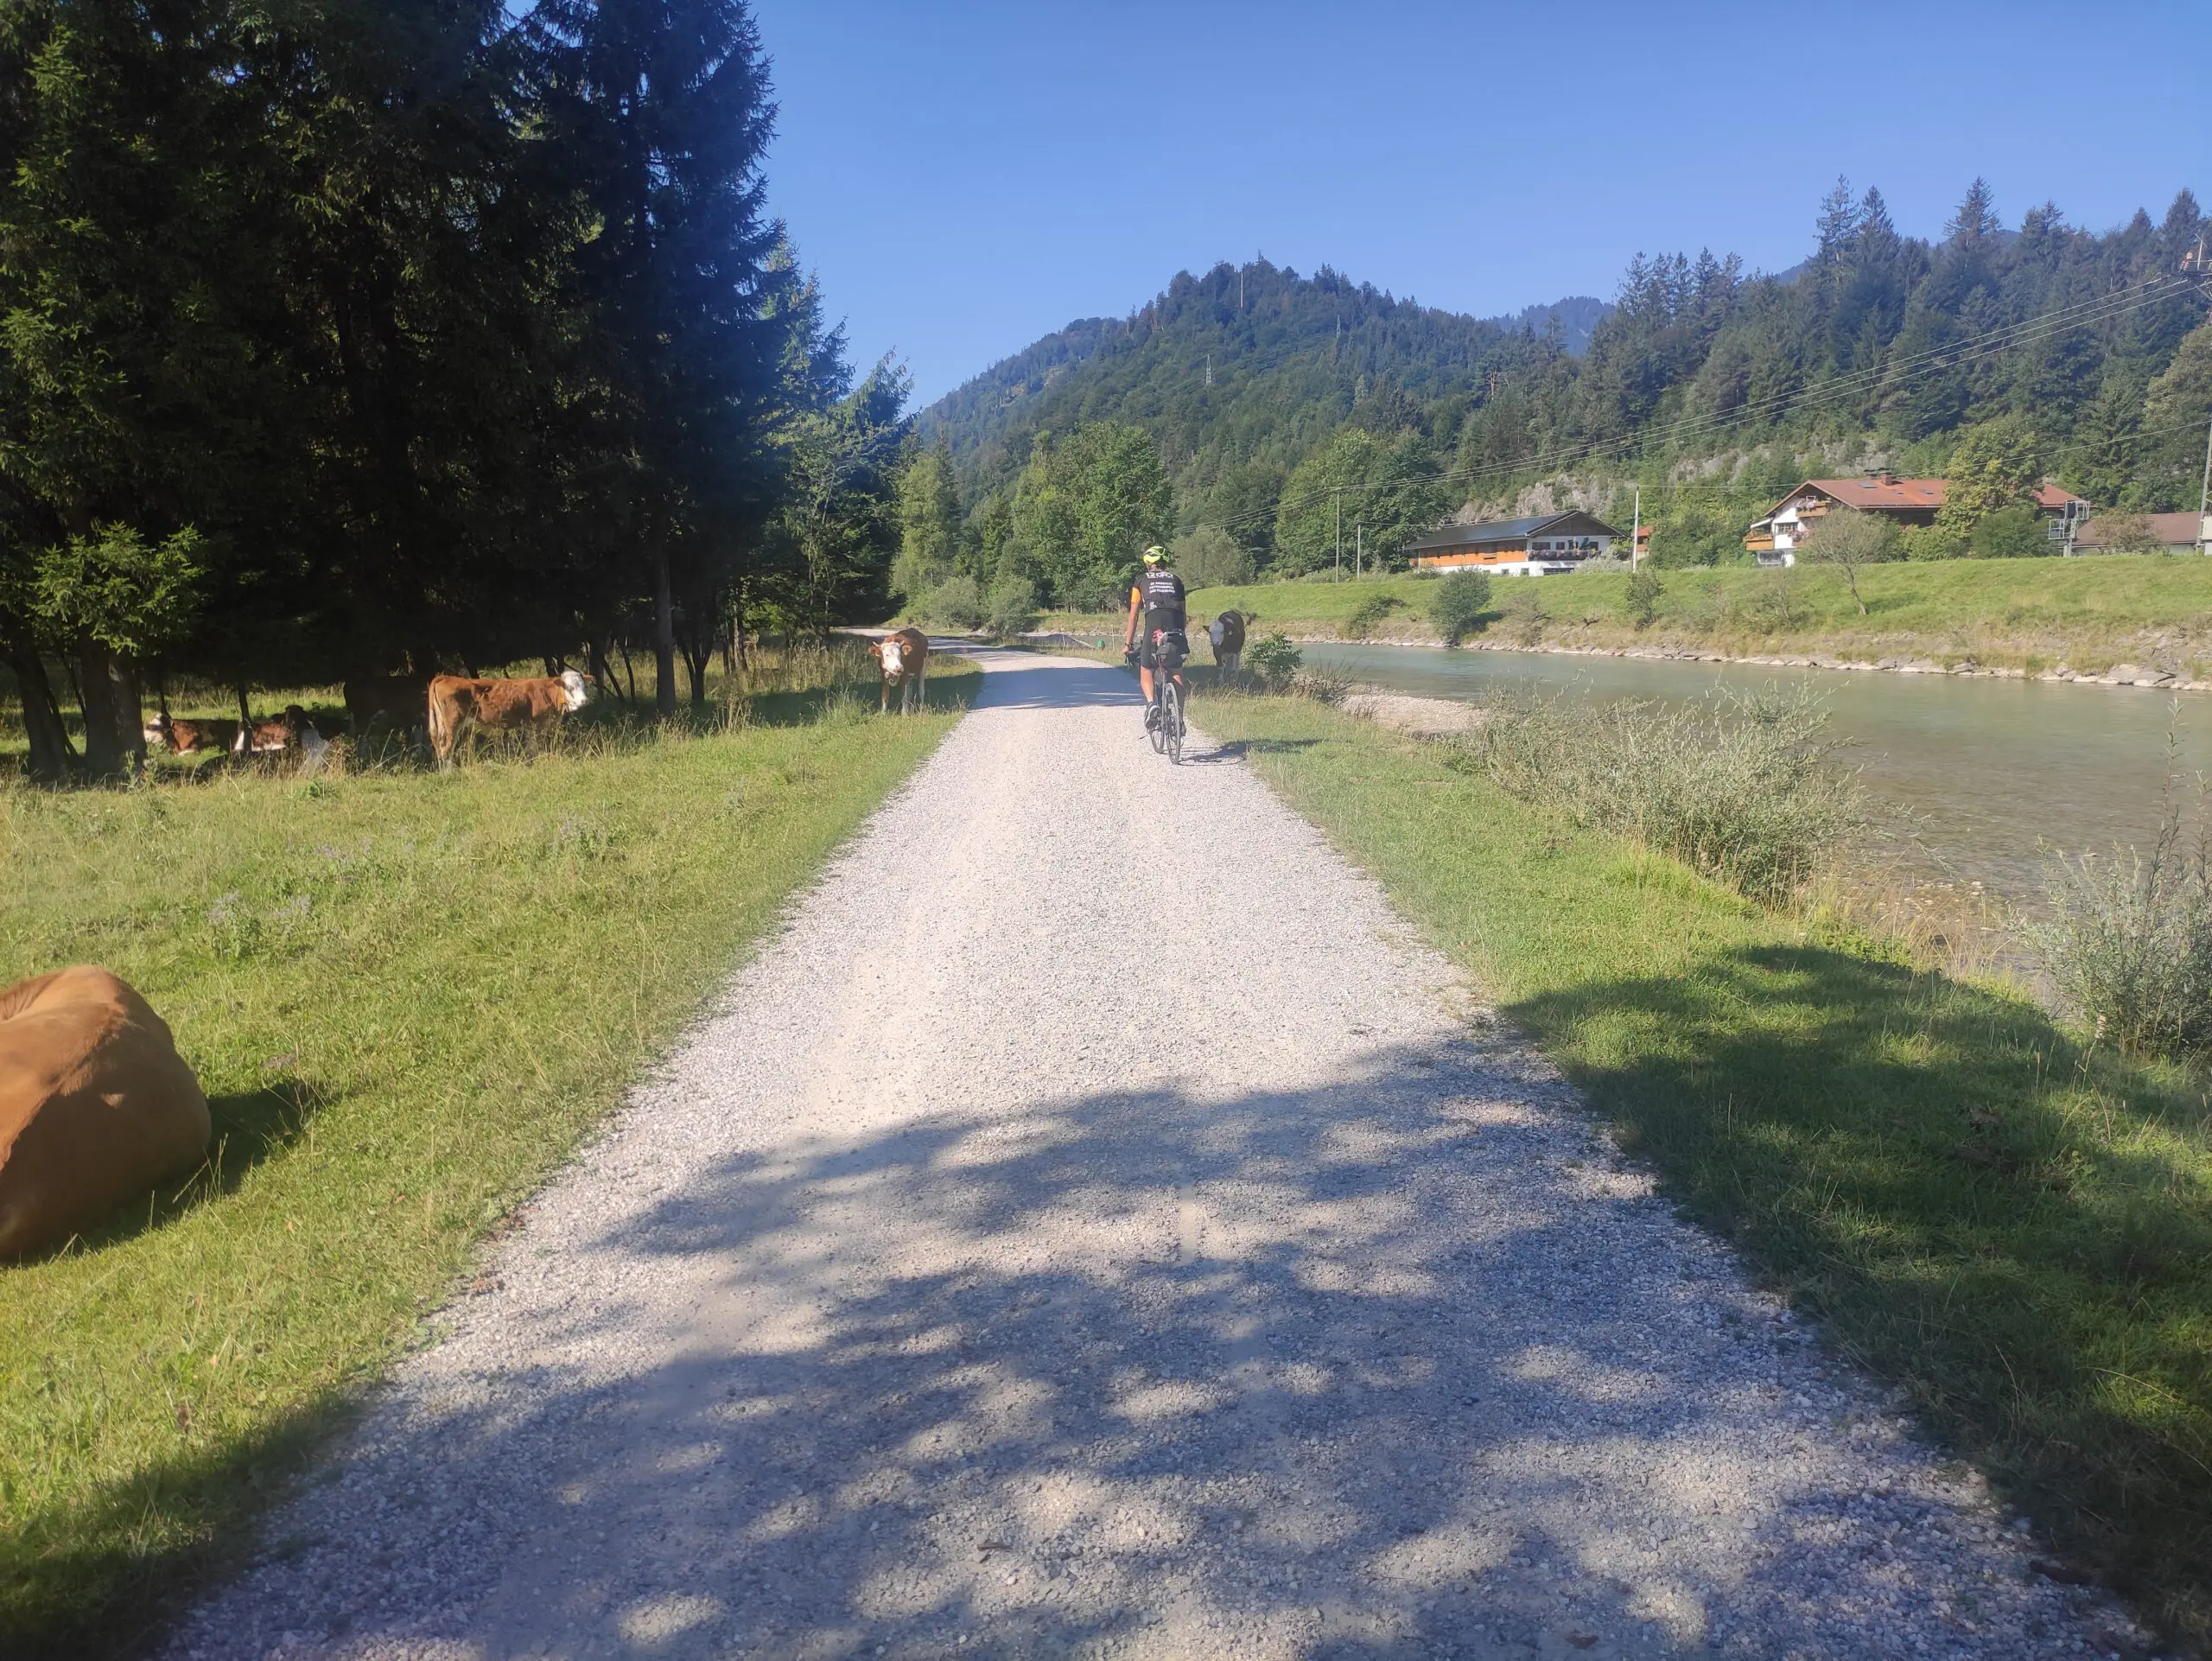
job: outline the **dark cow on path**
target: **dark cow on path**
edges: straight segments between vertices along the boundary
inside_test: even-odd
[[[588,700],[588,687],[582,675],[571,668],[555,677],[521,678],[488,678],[438,675],[428,683],[426,714],[432,748],[441,767],[450,766],[456,748],[471,730],[524,730],[534,741],[551,733],[566,716],[582,710]]]
[[[889,690],[896,684],[901,691],[901,715],[925,708],[926,665],[930,649],[926,636],[918,629],[908,626],[893,633],[869,646],[870,654],[877,658],[880,669],[880,713],[887,712]]]
[[[143,735],[149,749],[169,749],[181,755],[202,752],[229,751],[234,749],[239,729],[237,721],[224,719],[178,719],[162,713],[143,723]]]
[[[1241,654],[1245,643],[1246,619],[1238,611],[1232,609],[1220,613],[1208,630],[1220,678],[1225,681],[1235,678],[1241,671]]]

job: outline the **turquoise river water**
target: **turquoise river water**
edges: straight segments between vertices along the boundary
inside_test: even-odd
[[[1367,684],[1414,694],[1479,702],[1506,690],[1677,702],[1708,696],[1718,685],[1742,689],[1810,681],[1827,697],[1832,733],[1851,741],[1847,755],[1877,797],[1907,809],[1916,818],[1916,840],[1897,854],[1898,875],[2031,906],[2039,898],[2050,852],[2103,852],[2121,843],[2148,848],[2158,831],[2163,781],[2177,765],[2193,805],[2196,774],[2212,774],[2212,694],[2164,695],[2149,690],[2001,679],[1400,646],[1317,644],[1303,647],[1310,667],[1336,669]],[[2169,733],[2179,747],[2170,764]]]

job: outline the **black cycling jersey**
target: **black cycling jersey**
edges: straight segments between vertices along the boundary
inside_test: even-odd
[[[1183,630],[1185,626],[1185,589],[1180,576],[1170,570],[1159,570],[1143,572],[1133,594],[1141,601],[1146,630],[1160,629]]]

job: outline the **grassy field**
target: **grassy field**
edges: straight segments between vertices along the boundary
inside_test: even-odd
[[[932,715],[880,720],[848,652],[844,690],[800,684],[739,704],[739,720],[704,732],[601,723],[536,759],[487,759],[444,776],[404,768],[314,780],[226,774],[126,790],[0,790],[0,983],[77,960],[106,964],[139,988],[170,1022],[211,1098],[219,1146],[197,1178],[63,1253],[0,1270],[0,1653],[87,1655],[126,1645],[183,1576],[219,1568],[267,1496],[443,1299],[478,1240],[546,1174],[696,1014],[722,977],[828,854],[937,744],[974,681],[957,665],[931,679]]]
[[[1744,568],[1664,571],[1654,622],[1639,630],[1625,613],[1626,574],[1581,574],[1540,579],[1494,579],[1491,620],[1481,640],[1594,646],[1687,645],[1745,656],[1820,652],[1869,662],[1893,656],[2041,670],[2064,663],[2081,673],[2101,673],[2116,662],[2158,663],[2190,678],[2212,680],[2212,560],[2159,555],[2087,558],[1897,563],[1869,569],[1859,581],[1870,614],[1861,618],[1840,572],[1815,567],[1784,572]],[[1435,640],[1427,618],[1435,581],[1400,576],[1342,583],[1292,582],[1204,589],[1191,597],[1193,614],[1205,618],[1232,607],[1258,614],[1262,632],[1351,639],[1353,614],[1381,595],[1398,601],[1364,631],[1373,640]],[[1521,612],[1533,599],[1541,617]]]
[[[1443,763],[1438,748],[1394,737],[1306,700],[1208,697],[1193,711],[1210,735],[1241,742],[1269,785],[1382,881],[1394,898],[1561,1066],[1684,1210],[1728,1236],[1848,1353],[1906,1388],[1936,1434],[1990,1473],[2057,1550],[2111,1578],[2179,1637],[2212,1643],[2212,1104],[2201,1078],[2088,1052],[2024,998],[1916,969],[1866,941],[1764,913],[1667,860],[1566,824]]]

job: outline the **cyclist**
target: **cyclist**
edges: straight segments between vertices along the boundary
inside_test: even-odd
[[[1147,707],[1146,727],[1148,731],[1158,722],[1158,710],[1154,703],[1154,675],[1163,664],[1178,687],[1188,691],[1179,667],[1188,654],[1185,587],[1179,576],[1167,568],[1166,550],[1155,545],[1146,548],[1142,556],[1142,570],[1130,592],[1124,655],[1137,664]]]

